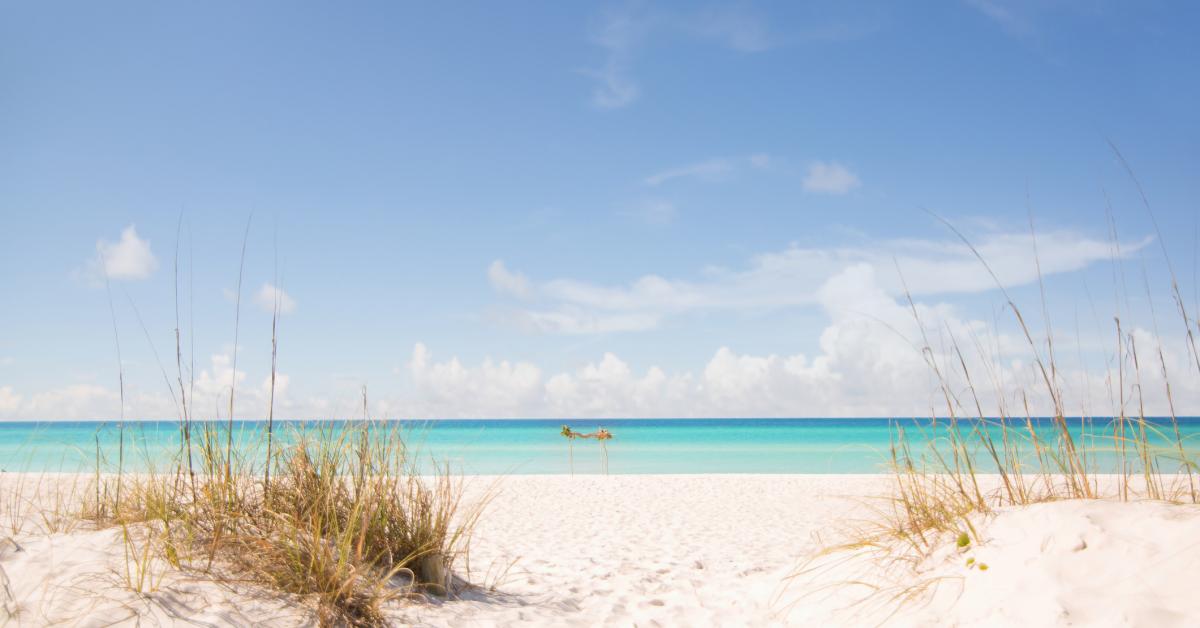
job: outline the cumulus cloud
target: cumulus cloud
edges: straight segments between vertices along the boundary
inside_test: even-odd
[[[158,262],[151,249],[149,241],[139,237],[135,225],[129,225],[123,229],[117,243],[100,238],[96,244],[96,256],[85,264],[83,274],[93,281],[102,282],[106,276],[114,280],[139,280],[148,278],[158,267]]]
[[[0,416],[5,416],[15,413],[20,406],[22,396],[16,393],[11,386],[0,387]]]
[[[440,363],[434,362],[431,352],[419,342],[415,347],[408,365],[412,381],[418,394],[412,408],[413,413],[427,417],[475,417],[518,416],[536,400],[540,391],[541,370],[530,363],[486,360],[478,367],[466,368],[456,358]]]
[[[471,365],[454,356],[439,359],[425,344],[416,342],[404,368],[398,370],[404,392],[375,390],[372,409],[379,416],[408,418],[697,417],[829,417],[846,416],[907,417],[949,413],[932,364],[942,371],[957,414],[971,414],[975,407],[955,345],[959,347],[986,414],[1019,415],[1024,411],[1022,392],[1028,393],[1031,412],[1044,416],[1054,408],[1034,364],[1034,352],[1014,324],[1003,325],[966,318],[950,305],[918,299],[915,318],[906,300],[891,294],[870,263],[850,264],[815,290],[814,301],[827,318],[811,353],[749,354],[728,346],[714,346],[707,361],[672,372],[654,365],[638,369],[611,351],[598,354],[597,359],[566,370],[548,371],[529,361],[487,358]],[[1102,416],[1118,411],[1116,405],[1123,397],[1127,413],[1135,413],[1140,402],[1149,414],[1162,415],[1168,411],[1164,382],[1169,378],[1176,410],[1191,415],[1200,407],[1200,379],[1181,338],[1163,338],[1166,379],[1155,357],[1159,338],[1143,327],[1132,327],[1125,345],[1138,348],[1142,366],[1139,380],[1128,376],[1134,366],[1125,353],[1126,378],[1116,377],[1113,359],[1083,346],[1078,362],[1058,363],[1057,379],[1068,414]],[[116,418],[119,408],[115,387],[79,384],[23,395],[10,386],[0,387],[0,419],[49,419]],[[192,406],[202,416],[224,415],[231,383],[238,382],[238,418],[264,417],[270,381],[265,373],[255,386],[243,370],[233,371],[230,355],[217,353],[197,378]],[[320,397],[291,399],[288,376],[280,374],[276,382],[276,416],[306,418],[358,416],[357,386],[341,398]],[[144,392],[133,385],[127,388],[126,418],[171,418],[176,412],[168,396]],[[1070,339],[1059,339],[1059,356],[1076,354]]]
[[[532,289],[528,278],[522,274],[509,271],[502,260],[495,260],[488,268],[487,274],[490,284],[497,292],[524,299],[530,296]]]
[[[123,416],[128,420],[173,419],[180,415],[177,389],[167,393],[160,381],[137,382],[126,372],[124,408],[117,387],[90,382],[71,384],[22,394],[10,386],[0,387],[0,419],[33,420],[83,420],[92,419],[115,420]],[[232,367],[232,357],[227,352],[211,355],[209,365],[199,371],[191,382],[185,377],[191,412],[195,418],[227,418],[230,388],[236,381],[235,416],[240,419],[258,419],[266,416],[271,384],[269,373],[263,374],[256,385],[251,385],[246,372],[240,368],[235,371]],[[275,380],[275,415],[293,418],[319,418],[328,416],[329,402],[321,397],[294,400],[289,392],[291,378],[285,373],[277,373]],[[352,402],[343,405],[347,410],[355,407]]]
[[[916,296],[979,292],[994,289],[994,280],[967,247],[957,240],[882,240],[858,246],[823,248],[791,246],[786,249],[753,256],[745,269],[706,268],[695,279],[674,279],[649,273],[625,285],[602,285],[578,279],[560,278],[539,283],[526,281],[536,298],[506,314],[505,319],[530,332],[582,334],[648,330],[656,327],[667,317],[705,310],[750,310],[815,305],[826,281],[856,264],[871,266],[877,283],[888,295],[899,296],[904,289],[897,265],[909,290]],[[978,240],[976,247],[1007,288],[1034,282],[1038,276],[1033,237],[1027,233],[994,233]],[[1042,276],[1075,271],[1112,256],[1111,243],[1066,231],[1050,231],[1037,235]],[[1133,255],[1151,240],[1121,244],[1123,255]]]
[[[269,283],[264,283],[254,295],[254,299],[256,303],[260,308],[269,313],[274,313],[277,303],[280,314],[292,314],[295,310],[296,304],[293,298],[289,295],[281,288]]]
[[[804,190],[809,192],[836,195],[846,194],[861,185],[859,177],[841,164],[836,162],[813,162],[810,166],[802,182]]]
[[[116,391],[96,384],[73,384],[25,395],[14,393],[10,386],[0,390],[0,413],[6,414],[8,418],[35,420],[74,419],[96,419],[117,418],[120,413],[119,397]]]
[[[852,264],[825,282],[815,293],[816,302],[828,318],[813,354],[759,355],[740,353],[728,346],[717,347],[706,364],[672,374],[654,365],[639,371],[612,352],[570,371],[546,374],[532,363],[486,360],[479,366],[465,366],[456,357],[438,363],[423,343],[415,346],[409,365],[414,386],[413,397],[394,406],[417,417],[766,417],[833,416],[920,417],[949,412],[932,364],[943,374],[957,414],[975,412],[956,344],[980,396],[985,413],[1014,415],[1023,412],[1022,390],[1029,395],[1032,412],[1046,415],[1054,408],[1034,365],[1035,353],[1015,327],[964,318],[950,305],[917,301],[915,318],[906,301],[888,292],[870,264]],[[1067,413],[1105,414],[1116,411],[1114,387],[1121,385],[1102,356],[1079,365],[1060,364],[1057,371]],[[1164,352],[1177,408],[1200,408],[1200,384],[1185,352]],[[1163,373],[1144,368],[1140,387],[1148,413],[1161,414],[1167,411]],[[1131,335],[1146,362],[1157,341],[1146,329],[1136,328]],[[1125,400],[1135,400],[1136,384],[1125,377]]]

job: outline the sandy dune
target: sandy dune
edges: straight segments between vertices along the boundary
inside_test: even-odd
[[[845,552],[812,558],[870,514],[871,497],[887,493],[889,479],[879,476],[697,475],[693,476],[518,476],[503,478],[474,539],[469,564],[471,580],[482,586],[456,600],[391,608],[395,623],[440,626],[583,625],[653,626],[874,625],[1009,625],[1186,626],[1200,623],[1192,592],[1196,564],[1200,566],[1200,508],[1153,503],[1061,502],[1004,511],[993,519],[977,521],[986,543],[961,549],[952,542],[916,566],[885,568],[870,554]],[[116,621],[146,625],[300,625],[312,622],[300,601],[246,586],[230,587],[184,576],[159,564],[157,591],[140,596],[125,588],[123,543],[118,531],[77,528],[48,535],[35,531],[31,528],[3,543],[0,559],[7,581],[4,612],[12,625],[105,625]],[[897,591],[920,592],[901,609],[889,601]],[[493,478],[470,478],[470,492],[477,495],[493,484]],[[867,587],[844,584],[858,579],[880,587],[872,596]],[[788,580],[802,564],[811,570]]]

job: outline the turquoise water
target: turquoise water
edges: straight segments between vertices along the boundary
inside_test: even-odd
[[[603,451],[595,440],[575,440],[569,457],[568,442],[558,432],[564,423],[579,431],[592,431],[602,425],[615,435],[606,445],[608,471],[615,474],[724,473],[876,473],[885,469],[894,436],[900,426],[915,449],[945,433],[944,421],[933,427],[928,420],[850,419],[618,419],[599,421],[525,420],[448,420],[390,423],[404,427],[412,447],[425,461],[436,460],[468,474],[550,474],[603,472]],[[0,468],[6,471],[94,471],[99,448],[102,470],[115,470],[120,431],[115,422],[0,422]],[[179,453],[180,430],[176,421],[125,423],[125,469],[137,471],[168,468],[171,458]],[[1112,449],[1111,431],[1107,421],[1070,419],[1077,441],[1100,449]],[[255,456],[265,425],[263,421],[235,421],[233,437],[239,448]],[[1179,419],[1188,457],[1200,457],[1200,418]],[[287,441],[299,431],[321,425],[335,429],[351,423],[276,421],[278,433]],[[1096,453],[1094,469],[1104,472],[1117,470],[1117,462],[1111,451]],[[1167,451],[1161,461],[1163,471],[1178,469],[1178,456]],[[1037,420],[1035,428],[1046,435],[1053,431],[1049,420]],[[1170,421],[1155,419],[1151,425],[1171,433]],[[988,427],[999,441],[999,428]],[[970,424],[960,423],[961,432],[971,429]]]

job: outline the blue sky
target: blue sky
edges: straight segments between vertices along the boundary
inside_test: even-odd
[[[1182,402],[1200,400],[1169,293],[1163,247],[1192,299],[1198,215],[1200,52],[1190,28],[1200,11],[1186,3],[976,1],[934,3],[534,4],[404,5],[397,3],[5,3],[0,9],[0,257],[0,419],[98,418],[116,415],[117,362],[99,252],[108,263],[132,417],[174,417],[160,360],[174,379],[175,256],[181,257],[183,336],[194,344],[198,410],[211,415],[236,377],[240,416],[262,416],[272,321],[257,299],[281,286],[289,306],[281,321],[282,412],[294,416],[349,414],[364,384],[384,416],[784,416],[920,414],[933,397],[892,259],[896,259],[941,350],[949,337],[986,347],[977,358],[1010,379],[994,403],[1010,400],[1031,359],[986,272],[925,209],[944,215],[979,245],[1044,336],[1028,214],[1034,215],[1055,340],[1072,349],[1079,408],[1106,400],[1105,373],[1114,367],[1113,313],[1157,344],[1144,289],[1148,282]],[[231,366],[239,253],[249,219],[237,376]],[[1163,235],[1161,239],[1107,140],[1117,144],[1142,181]],[[1106,196],[1117,228],[1125,283],[1114,279]]]

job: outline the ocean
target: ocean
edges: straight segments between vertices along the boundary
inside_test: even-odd
[[[902,429],[914,452],[923,450],[926,443],[944,440],[947,422],[909,419],[803,419],[618,419],[596,420],[504,419],[405,421],[387,423],[404,429],[411,452],[424,466],[436,462],[466,474],[539,474],[604,473],[629,474],[766,473],[789,474],[863,474],[887,471],[892,444]],[[116,421],[0,422],[0,469],[6,472],[93,472],[98,460],[102,471],[115,471],[121,432]],[[127,421],[124,430],[125,471],[166,470],[180,451],[180,429],[177,421]],[[1115,472],[1118,468],[1111,426],[1106,419],[1068,419],[1077,442],[1090,449],[1096,471]],[[1161,471],[1175,471],[1180,463],[1170,420],[1150,420],[1151,441],[1163,446],[1160,459]],[[234,442],[248,457],[260,454],[266,421],[234,421]],[[300,431],[316,429],[340,429],[355,422],[275,421],[280,442],[292,442]],[[1187,458],[1200,459],[1200,417],[1178,419]],[[594,440],[577,439],[570,443],[560,433],[562,424],[584,433],[604,426],[614,437],[602,445]],[[1049,419],[1037,419],[1034,428],[1043,435],[1055,432]],[[1027,431],[1023,420],[1012,422],[1013,434]],[[962,421],[958,429],[966,435],[978,425]],[[1029,464],[1037,463],[1031,447],[1022,451]],[[1000,429],[992,423],[986,427],[999,443]],[[211,424],[225,429],[224,422]]]

